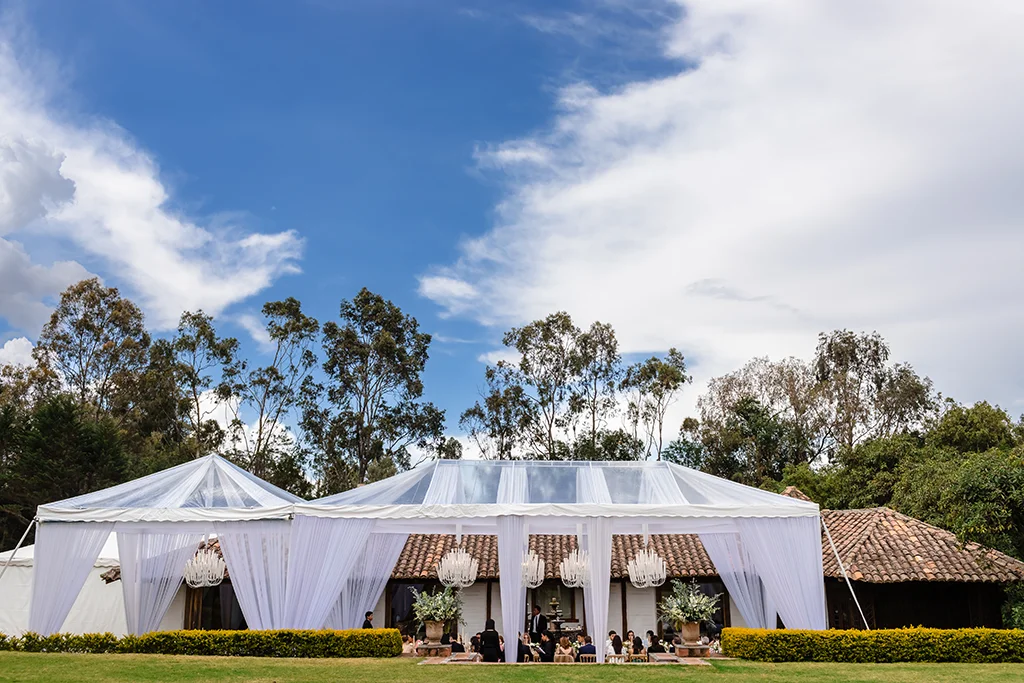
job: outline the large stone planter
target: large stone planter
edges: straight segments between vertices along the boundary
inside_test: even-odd
[[[700,624],[697,622],[685,622],[681,624],[680,633],[683,643],[688,644],[698,644],[700,641]]]
[[[429,643],[440,643],[442,637],[444,633],[444,622],[440,621],[425,621],[426,638]]]

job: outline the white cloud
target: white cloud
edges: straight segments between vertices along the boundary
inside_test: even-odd
[[[6,341],[0,348],[0,365],[15,365],[28,366],[33,365],[32,352],[33,346],[30,340],[24,337],[18,337]]]
[[[57,262],[48,267],[32,263],[31,259],[19,243],[0,238],[0,318],[6,319],[11,326],[18,330],[36,332],[49,317],[52,309],[44,302],[53,298],[69,285],[89,276],[88,271],[75,261]]]
[[[248,332],[251,337],[257,344],[261,350],[266,351],[273,349],[273,343],[264,321],[257,315],[250,313],[245,313],[234,316],[234,320]]]
[[[491,146],[493,166],[504,167],[503,150],[528,150],[533,170],[517,165],[493,230],[464,244],[459,261],[422,279],[420,291],[452,314],[471,316],[487,325],[508,326],[566,309],[582,324],[597,319],[614,324],[626,353],[647,353],[677,346],[690,358],[698,385],[680,405],[683,412],[708,378],[734,369],[755,355],[811,355],[817,332],[839,327],[879,331],[891,341],[895,358],[910,360],[946,393],[968,401],[986,398],[1008,405],[1024,396],[1024,376],[1013,345],[1024,336],[1019,296],[1024,287],[1021,187],[1024,183],[1024,72],[1009,65],[1024,64],[1024,17],[1016,3],[993,1],[964,6],[951,0],[893,2],[694,0],[652,45],[680,64],[678,73],[601,93],[579,82],[563,91],[557,115],[548,130]]]
[[[174,210],[155,159],[113,122],[72,116],[54,104],[54,97],[66,91],[66,85],[50,76],[50,71],[37,65],[41,58],[8,27],[0,35],[0,232],[26,231],[41,239],[69,241],[104,267],[104,273],[127,285],[128,294],[139,301],[155,328],[172,328],[183,310],[202,309],[214,315],[269,286],[280,275],[297,272],[302,241],[293,231],[256,235],[240,224],[214,220],[204,226]]]

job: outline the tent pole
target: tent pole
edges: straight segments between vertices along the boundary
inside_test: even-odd
[[[14,559],[16,552],[20,549],[31,529],[36,524],[37,520],[34,518],[29,524],[16,546],[0,571],[0,579],[5,574],[8,567]]]
[[[824,518],[822,517],[820,520],[840,569],[842,575],[853,599],[863,622],[866,630],[871,630],[848,576],[842,561],[840,557]]]

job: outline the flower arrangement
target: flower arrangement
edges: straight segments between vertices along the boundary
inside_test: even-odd
[[[433,593],[420,592],[414,587],[409,587],[414,599],[413,610],[418,622],[422,624],[429,622],[445,622],[455,621],[462,623],[462,613],[463,605],[460,591],[451,587],[446,588],[442,591]]]
[[[684,624],[710,621],[716,610],[722,594],[708,595],[701,591],[700,586],[694,581],[688,584],[674,579],[671,593],[660,601],[659,608],[660,616],[678,629]]]

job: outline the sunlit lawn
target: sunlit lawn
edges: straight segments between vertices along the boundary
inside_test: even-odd
[[[717,661],[710,667],[611,665],[521,665],[517,666],[419,665],[417,660],[315,660],[137,655],[95,655],[39,654],[0,652],[0,681],[57,683],[64,682],[100,683],[127,681],[164,682],[303,683],[372,681],[376,683],[407,683],[568,681],[573,682],[606,681],[655,682],[687,680],[710,680],[724,683],[810,681],[873,683],[936,683],[969,681],[973,683],[1024,682],[1024,665],[906,664],[765,664],[735,661]]]

